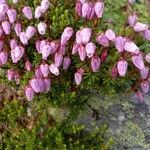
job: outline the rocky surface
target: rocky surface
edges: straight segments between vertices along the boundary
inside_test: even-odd
[[[145,96],[145,101],[142,103],[133,96],[122,95],[110,96],[109,97],[99,95],[95,93],[92,93],[90,97],[87,104],[85,106],[85,110],[80,113],[79,118],[75,121],[78,123],[84,124],[86,128],[87,132],[93,129],[94,127],[99,126],[104,123],[107,123],[109,126],[109,132],[114,138],[115,144],[113,148],[115,150],[150,150],[150,94]]]

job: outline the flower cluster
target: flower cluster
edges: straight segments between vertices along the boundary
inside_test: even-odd
[[[150,54],[144,54],[136,44],[129,37],[117,35],[112,29],[108,29],[104,32],[97,33],[93,32],[93,29],[88,27],[83,27],[77,31],[71,27],[66,27],[61,35],[60,39],[54,40],[51,38],[47,38],[43,37],[46,33],[48,29],[47,21],[42,19],[42,21],[38,22],[37,25],[29,25],[25,27],[20,17],[24,17],[28,21],[35,20],[39,21],[42,16],[47,12],[50,6],[49,0],[42,0],[39,6],[36,7],[34,11],[28,6],[24,6],[20,12],[11,7],[4,1],[0,1],[0,23],[1,21],[0,30],[0,66],[5,65],[8,61],[12,63],[17,65],[21,60],[25,60],[23,64],[26,71],[33,71],[34,75],[25,88],[25,92],[26,96],[29,101],[33,99],[34,95],[38,93],[49,92],[51,88],[51,83],[53,78],[57,78],[57,76],[60,76],[63,70],[67,71],[72,63],[73,59],[71,58],[76,58],[85,63],[90,63],[88,70],[93,73],[98,72],[102,65],[102,64],[106,62],[110,51],[110,47],[114,47],[116,49],[116,53],[120,56],[119,58],[113,66],[111,70],[111,75],[113,79],[120,78],[127,76],[129,66],[130,62],[139,73],[140,77],[138,84],[145,94],[149,91],[149,70],[148,63],[150,63]],[[81,0],[76,2],[76,12],[81,16],[85,18],[90,20],[95,17],[101,18],[104,10],[104,4],[102,1],[98,1],[93,4],[92,2],[88,2],[84,0]],[[148,26],[137,21],[136,15],[130,15],[128,18],[128,22],[131,27],[137,32],[139,32],[144,35],[145,39],[149,39],[149,32]],[[41,59],[37,66],[34,66],[30,60],[29,62],[29,56],[27,54],[27,48],[31,42],[35,48],[35,53],[41,56]],[[83,77],[87,71],[84,67],[76,67],[76,71],[74,73],[74,79],[77,86],[81,84]],[[7,72],[8,80],[15,80],[18,85],[21,76],[19,71],[11,68]],[[140,90],[136,90],[138,97],[143,100],[142,94]],[[102,51],[99,55],[99,47],[101,47]],[[15,5],[18,1],[13,1]]]
[[[94,18],[101,18],[103,14],[104,10],[104,4],[103,2],[98,0],[99,1],[92,3],[94,2],[90,2],[86,0],[78,0],[76,4],[76,9],[75,7],[76,11],[76,14],[77,12],[78,16],[80,16],[89,20],[92,20]]]

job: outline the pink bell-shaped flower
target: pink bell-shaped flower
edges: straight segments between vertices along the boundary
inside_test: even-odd
[[[22,28],[20,23],[15,23],[14,28],[16,35],[19,36],[21,32]]]
[[[119,60],[121,61],[118,61],[117,66],[118,72],[121,77],[124,77],[126,74],[128,65],[127,61],[123,60]]]
[[[11,50],[11,56],[13,63],[16,63],[23,57],[24,53],[24,48],[20,46],[16,46],[15,49]]]
[[[45,44],[47,45],[44,45],[41,47],[42,59],[47,60],[47,58],[51,53],[52,48],[50,44]]]
[[[78,53],[81,61],[84,61],[86,57],[86,51],[83,45],[80,45],[79,49],[78,47]]]
[[[81,67],[74,75],[74,78],[77,85],[81,85],[80,84],[82,80],[82,77],[84,73],[84,71]]]
[[[85,18],[86,18],[89,10],[90,4],[87,2],[83,4],[82,7],[82,17]]]
[[[109,29],[105,32],[105,36],[106,36],[108,40],[113,41],[115,40],[116,36],[113,30]]]
[[[70,27],[66,27],[63,32],[61,38],[61,45],[65,45],[69,40],[72,36],[74,32],[72,28]]]
[[[149,71],[149,67],[145,67],[142,69],[140,69],[140,74],[142,78],[142,79],[146,79],[148,77]]]
[[[44,14],[48,9],[50,5],[50,4],[49,0],[42,0],[41,3],[41,9]]]
[[[145,66],[144,67],[144,62],[142,56],[138,55],[133,55],[131,59],[134,65],[139,69],[143,69]]]
[[[28,18],[30,20],[33,18],[32,13],[32,11],[30,7],[28,6],[27,6],[23,8],[22,11],[26,18]]]
[[[38,19],[42,16],[42,11],[41,6],[37,6],[35,10],[35,18]]]
[[[118,69],[115,67],[114,66],[111,70],[111,74],[112,78],[114,78],[115,79],[118,75]]]
[[[97,42],[101,45],[105,47],[108,47],[109,45],[109,41],[105,35],[105,34],[102,33],[98,35],[96,39]]]
[[[128,52],[134,53],[137,54],[139,53],[139,49],[136,44],[131,41],[127,41],[125,44],[124,49]]]
[[[150,53],[146,55],[145,58],[146,62],[150,63]]]
[[[4,14],[8,11],[9,7],[7,4],[3,3],[1,3],[0,6],[0,14]]]
[[[94,57],[93,56],[95,52],[96,47],[94,43],[91,42],[85,45],[87,46],[85,48],[88,58]]]
[[[108,55],[108,51],[106,50],[104,51],[103,51],[100,58],[101,58],[101,63],[106,61]]]
[[[132,28],[134,26],[137,21],[137,16],[134,14],[130,14],[128,17],[128,23]]]
[[[0,60],[2,64],[3,65],[7,63],[8,57],[8,53],[4,51],[3,51],[1,52],[0,53]]]
[[[78,15],[81,16],[82,14],[82,3],[78,0],[76,4],[75,9]]]
[[[76,32],[76,43],[78,44],[82,44],[82,35],[80,30]]]
[[[92,30],[89,28],[83,28],[81,31],[82,43],[85,44],[89,43],[92,33]]]
[[[60,67],[62,63],[63,59],[63,55],[60,53],[55,53],[54,58],[54,62],[57,67]]]
[[[21,32],[19,36],[20,40],[21,41],[23,45],[27,45],[28,44],[28,40],[27,36],[25,32]]]
[[[142,32],[143,31],[148,30],[148,25],[138,22],[134,25],[133,29],[134,27],[134,31],[138,32]]]
[[[145,39],[150,41],[150,30],[146,30],[144,33],[144,37]]]
[[[35,76],[38,78],[42,78],[43,77],[40,67],[37,67],[35,70]]]
[[[118,51],[119,52],[123,52],[124,51],[124,47],[126,42],[126,38],[119,36],[115,39],[115,46]]]
[[[17,13],[15,9],[9,9],[7,12],[7,13],[10,23],[14,23],[16,19],[17,15]]]
[[[27,86],[25,89],[25,94],[27,98],[28,101],[31,101],[33,98],[35,94],[34,90],[30,87],[32,86]]]
[[[9,35],[11,30],[11,26],[9,22],[7,21],[3,21],[1,24],[4,32],[5,32],[6,35]]]
[[[45,63],[43,64],[41,64],[40,67],[41,72],[43,76],[44,77],[48,77],[49,73],[49,65]]]
[[[98,18],[102,18],[102,17],[104,10],[104,3],[100,1],[99,1],[95,3],[95,12]]]
[[[59,74],[59,69],[55,64],[51,64],[49,67],[50,72],[56,76],[60,75]]]
[[[71,63],[71,61],[70,57],[64,57],[63,64],[63,69],[66,70],[68,69]]]
[[[73,55],[77,53],[78,51],[78,49],[80,45],[76,43],[75,42],[72,49],[72,53]]]
[[[51,87],[51,83],[50,79],[46,78],[44,78],[45,87],[45,91],[48,92],[49,92]]]
[[[38,25],[38,30],[39,34],[43,35],[47,32],[46,31],[47,26],[45,22],[40,22]]]
[[[14,49],[16,49],[14,48],[18,45],[18,41],[15,39],[11,39],[10,42],[10,46],[11,50]]]
[[[36,28],[32,26],[28,26],[26,30],[26,35],[28,40],[34,36],[36,32]]]
[[[93,58],[92,56],[91,63],[91,67],[93,72],[97,72],[100,67],[101,61],[99,57],[98,56],[94,56]]]
[[[140,85],[141,87],[141,88],[144,93],[148,93],[150,86],[148,81],[143,81],[143,83],[142,81]]]
[[[8,71],[7,69],[7,77],[9,81],[12,81],[14,79],[14,75],[15,73],[13,69],[9,69]]]

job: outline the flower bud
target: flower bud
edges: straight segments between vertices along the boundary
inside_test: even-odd
[[[11,50],[14,49],[16,49],[14,48],[18,45],[18,41],[15,39],[11,39],[10,42],[10,46]]]
[[[60,75],[59,74],[59,69],[55,64],[51,64],[49,67],[50,72],[56,76]]]
[[[15,9],[9,9],[7,12],[7,13],[10,23],[14,23],[16,19],[17,15],[17,13]]]
[[[51,53],[54,54],[59,47],[59,42],[57,41],[51,41],[50,44],[52,48],[52,49]]]
[[[23,8],[22,11],[26,18],[28,18],[30,20],[33,18],[32,13],[32,11],[30,7],[28,6],[27,6]]]
[[[60,67],[62,63],[63,59],[63,55],[60,53],[55,53],[54,58],[55,65],[58,67]]]
[[[148,30],[148,25],[138,22],[134,25],[133,29],[134,27],[134,31],[138,32],[142,32],[143,31]]]
[[[150,53],[146,55],[145,58],[146,62],[150,63]]]
[[[116,36],[113,30],[109,29],[105,32],[105,36],[106,36],[108,40],[113,41],[115,40]]]
[[[137,54],[139,53],[139,49],[136,44],[131,41],[127,41],[125,44],[124,49],[129,52],[131,52]]]
[[[82,38],[81,31],[80,30],[76,32],[76,43],[78,44],[82,44]]]
[[[144,37],[146,40],[150,40],[150,30],[146,30],[144,33]]]
[[[75,81],[77,85],[81,85],[80,84],[82,80],[82,77],[84,73],[84,71],[81,67],[74,75]]]
[[[2,24],[1,24],[4,31],[6,35],[10,34],[11,28],[10,23],[7,21],[3,21]]]
[[[78,53],[81,61],[84,61],[86,57],[86,51],[83,45],[80,45],[78,49]]]
[[[27,71],[31,71],[32,65],[30,61],[28,59],[25,63],[25,67]]]
[[[131,59],[133,63],[138,69],[143,69],[145,67],[144,64],[142,56],[138,55],[134,55],[134,57],[133,55]]]
[[[109,41],[105,35],[105,34],[102,33],[98,35],[96,39],[97,42],[101,45],[105,47],[108,47],[109,45]]]
[[[35,27],[31,26],[28,26],[26,30],[26,35],[28,39],[28,40],[34,36],[36,32],[36,31]]]
[[[14,50],[13,48],[11,51],[11,56],[13,63],[16,63],[23,57],[24,53],[24,48],[20,46],[16,46]]]
[[[108,54],[108,51],[106,50],[102,53],[101,58],[101,62],[105,62],[107,58]]]
[[[25,89],[25,93],[28,101],[31,101],[33,98],[35,94],[34,90],[29,86],[28,85]]]
[[[0,53],[0,60],[2,64],[3,65],[7,63],[8,57],[8,53],[3,51],[1,52]]]
[[[50,5],[50,4],[49,0],[42,0],[41,3],[41,9],[44,14],[48,9]]]
[[[6,0],[0,0],[0,4],[5,4],[6,2]]]
[[[92,31],[90,28],[83,28],[81,31],[82,43],[85,44],[89,43],[91,37]]]
[[[64,57],[63,64],[63,69],[66,70],[68,69],[71,63],[71,61],[70,57]]]
[[[124,51],[124,47],[126,42],[126,38],[119,36],[115,39],[115,46],[118,51],[119,52],[123,52]]]
[[[61,38],[61,45],[65,45],[69,40],[72,36],[74,31],[73,30],[71,27],[66,27],[63,32]]]
[[[103,14],[104,10],[104,3],[99,1],[97,3],[96,1],[95,8],[95,12],[98,18],[101,18]]]
[[[115,79],[118,75],[118,71],[116,67],[113,67],[111,70],[111,74],[112,78],[114,78]]]
[[[89,10],[90,4],[87,2],[83,4],[82,7],[82,17],[85,18],[86,18]]]
[[[123,60],[120,60],[117,64],[117,66],[118,72],[121,77],[124,77],[126,74],[128,65],[127,61]]]
[[[100,67],[101,61],[99,57],[98,56],[94,56],[93,58],[92,56],[91,63],[91,67],[93,72],[97,72]]]
[[[85,48],[88,58],[94,57],[93,56],[95,52],[96,47],[94,43],[91,42],[85,45],[87,46]]]
[[[35,10],[35,18],[38,19],[42,16],[42,11],[41,6],[37,6]]]
[[[21,32],[19,36],[20,40],[21,41],[23,45],[27,45],[28,44],[28,40],[27,36],[25,32]]]
[[[142,81],[140,85],[141,87],[141,88],[144,93],[148,93],[149,89],[150,86],[148,81],[143,81],[143,83]]]
[[[47,26],[45,22],[40,22],[38,25],[38,30],[39,34],[44,35],[46,31]]]
[[[41,72],[43,76],[44,77],[48,77],[49,73],[49,65],[47,64],[41,64],[40,67]]]
[[[35,70],[35,76],[38,78],[42,78],[43,77],[40,67],[37,67]]]
[[[142,79],[146,79],[148,77],[149,71],[149,67],[145,67],[142,69],[140,69],[140,74],[142,78]]]
[[[15,23],[14,28],[16,35],[19,36],[21,32],[22,28],[21,29],[21,24],[19,23]]]
[[[128,17],[128,23],[132,28],[134,26],[137,20],[137,16],[134,14],[130,14]]]
[[[13,0],[13,3],[16,4],[17,4],[19,0]]]

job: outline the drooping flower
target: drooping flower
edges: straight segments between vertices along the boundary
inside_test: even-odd
[[[124,51],[124,47],[126,42],[126,38],[122,37],[123,36],[118,36],[117,38],[116,36],[115,42],[115,46],[118,51],[119,52],[123,52]]]
[[[41,64],[40,67],[41,72],[43,76],[44,77],[48,77],[49,73],[49,65],[45,63],[43,64]]]
[[[93,56],[95,52],[96,47],[94,43],[90,42],[91,43],[86,44],[85,48],[88,58],[94,57]]]
[[[26,35],[28,39],[28,40],[34,36],[36,32],[36,28],[32,26],[28,26],[26,30]]]
[[[148,81],[144,81],[140,83],[141,88],[144,93],[148,93],[150,86]]]
[[[75,42],[72,49],[72,53],[73,55],[77,53],[78,51],[78,49],[80,45],[76,43]]]
[[[31,71],[32,65],[30,61],[28,59],[25,63],[25,67],[27,71]]]
[[[117,66],[118,72],[121,77],[124,77],[126,74],[128,65],[127,61],[123,60],[119,60],[121,61],[118,61]]]
[[[56,76],[60,75],[59,74],[59,69],[55,64],[51,64],[49,67],[50,72]]]
[[[28,44],[28,40],[27,36],[25,32],[21,32],[19,36],[20,40],[22,43],[22,44],[27,45]]]
[[[142,78],[142,79],[146,79],[148,77],[149,71],[149,67],[145,67],[142,69],[140,69],[140,74]]]
[[[150,30],[146,30],[145,32],[144,30],[144,37],[146,40],[150,40]]]
[[[64,57],[63,64],[63,69],[66,70],[68,69],[71,63],[71,61],[70,57]]]
[[[109,45],[109,41],[105,35],[105,34],[102,33],[98,35],[96,39],[99,44],[105,47],[108,47]]]
[[[77,85],[81,85],[80,84],[82,80],[82,77],[84,73],[84,71],[81,67],[74,75],[74,78]]]
[[[148,30],[148,25],[138,22],[134,25],[133,29],[134,27],[134,31],[138,32],[142,32],[143,31]]]
[[[42,0],[41,3],[41,9],[44,14],[48,9],[50,5],[50,4],[49,0]]]
[[[110,29],[109,29],[105,32],[105,36],[106,36],[108,40],[113,41],[115,40],[116,36],[114,31]]]
[[[40,22],[38,25],[38,30],[39,34],[44,35],[46,31],[47,26],[45,22]]]
[[[82,45],[80,45],[78,49],[78,53],[81,61],[84,61],[86,57],[86,51],[84,46]]]
[[[14,23],[16,19],[17,15],[17,13],[15,9],[9,9],[7,12],[7,13],[10,23]]]
[[[21,25],[18,21],[18,23],[15,23],[14,28],[16,35],[19,36],[21,32],[22,28],[21,29]]]
[[[15,74],[13,69],[8,69],[7,72],[7,77],[9,81],[13,80],[14,78],[14,74]]]
[[[51,83],[50,79],[46,78],[44,78],[45,90],[45,92],[49,92],[51,87]]]
[[[5,32],[6,35],[9,35],[11,31],[11,26],[9,22],[7,21],[3,21],[1,24],[4,32]]]
[[[89,10],[90,4],[87,2],[85,2],[82,6],[82,17],[85,18],[86,18]]]
[[[61,45],[66,45],[66,44],[72,36],[74,32],[72,28],[70,27],[66,27],[63,32],[61,38]]]
[[[131,41],[126,41],[124,48],[126,51],[131,52],[137,54],[139,53],[139,49],[135,43]]]
[[[82,3],[78,0],[76,4],[75,9],[78,15],[81,16],[82,14]]]
[[[31,101],[33,98],[35,94],[34,90],[30,87],[32,86],[27,86],[25,89],[25,94],[27,98],[28,101]]]
[[[106,50],[105,49],[102,53],[100,59],[101,57],[101,63],[106,61],[108,55],[108,51]]]
[[[99,57],[98,56],[94,56],[93,58],[92,56],[91,63],[91,67],[93,72],[97,72],[100,67],[101,61]]]
[[[63,59],[63,55],[60,53],[55,53],[54,58],[54,62],[57,67],[60,67],[62,63]]]
[[[22,10],[22,11],[26,18],[28,18],[30,20],[33,18],[32,11],[30,7],[29,6],[25,6]]]
[[[90,28],[83,28],[81,31],[82,43],[85,44],[89,43],[92,33],[92,29]]]
[[[128,17],[128,23],[132,28],[134,26],[137,21],[137,16],[134,14],[130,14]]]
[[[35,10],[35,18],[38,19],[42,16],[42,11],[41,6],[37,6]]]
[[[10,48],[12,49],[16,49],[14,48],[18,45],[18,41],[15,39],[11,39],[10,42]]]
[[[4,51],[1,51],[0,54],[0,61],[2,64],[3,65],[7,63],[8,57],[8,53]]]
[[[138,55],[133,55],[131,59],[134,65],[139,69],[143,69],[145,66],[144,67],[144,62],[142,56]]]
[[[104,10],[104,3],[100,1],[99,1],[95,3],[95,12],[98,18],[101,18],[103,14]]]
[[[51,51],[52,49],[50,44],[46,44],[42,46],[40,51],[42,55],[42,59],[47,60],[47,58],[51,53]]]

